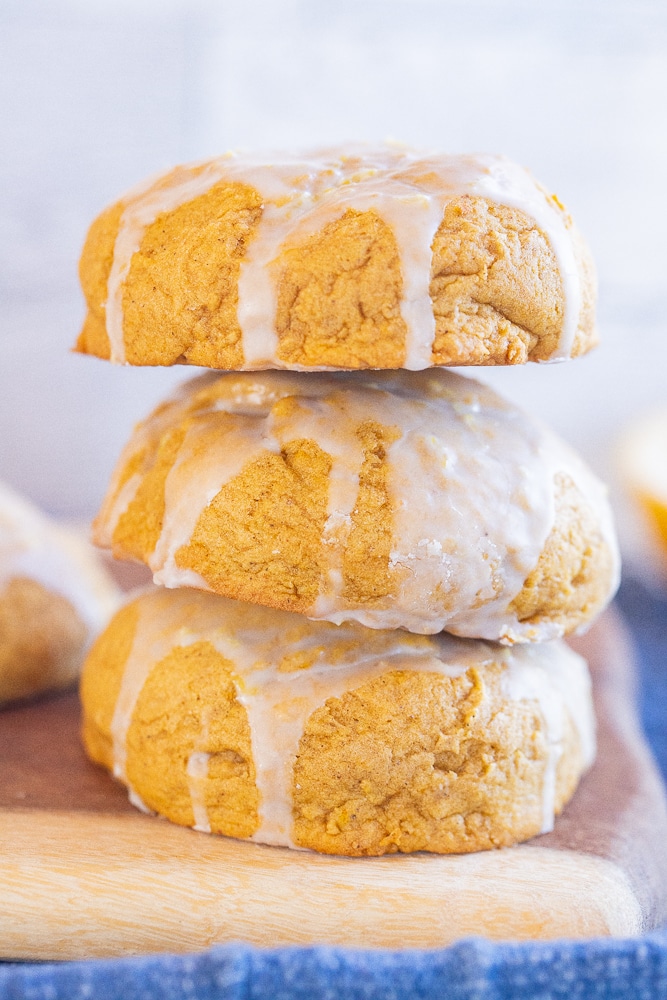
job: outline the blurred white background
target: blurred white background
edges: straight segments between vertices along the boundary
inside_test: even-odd
[[[98,211],[143,177],[178,162],[218,154],[230,148],[268,148],[391,138],[445,151],[500,151],[524,164],[566,203],[593,248],[599,270],[602,347],[578,363],[478,373],[542,417],[580,449],[602,475],[613,480],[612,448],[620,430],[636,413],[667,400],[667,259],[665,178],[667,167],[667,3],[636,0],[337,0],[0,0],[0,256],[0,476],[57,516],[88,519],[97,509],[113,463],[132,426],[173,384],[194,372],[119,368],[69,353],[84,314],[75,269],[87,226]]]

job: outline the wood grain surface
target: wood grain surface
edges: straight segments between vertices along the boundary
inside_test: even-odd
[[[662,785],[638,728],[634,705],[632,660],[624,630],[615,614],[607,612],[577,646],[592,666],[598,718],[599,757],[552,833],[511,849],[460,856],[440,857],[425,854],[368,859],[344,859],[267,847],[194,832],[137,812],[128,802],[124,789],[85,759],[79,742],[79,702],[74,692],[0,712],[0,956],[21,959],[66,959],[202,949],[219,942],[242,940],[264,945],[328,943],[358,947],[421,948],[442,946],[468,934],[507,939],[636,935],[667,920],[667,812]]]

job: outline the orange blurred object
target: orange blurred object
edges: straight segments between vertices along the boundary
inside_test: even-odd
[[[619,450],[619,468],[623,484],[635,499],[653,532],[654,538],[662,550],[663,557],[667,558],[667,405],[645,414],[630,425],[622,437]]]

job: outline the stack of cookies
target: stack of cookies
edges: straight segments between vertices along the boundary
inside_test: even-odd
[[[94,530],[98,544],[150,566],[157,586],[131,597],[89,654],[83,678],[84,739],[88,754],[126,784],[136,805],[202,831],[343,855],[376,855],[400,851],[464,852],[512,844],[549,829],[594,756],[594,726],[587,666],[561,639],[588,624],[610,599],[618,582],[617,546],[605,490],[575,453],[538,423],[482,385],[447,367],[563,360],[595,345],[593,269],[586,249],[563,206],[520,168],[501,157],[421,156],[400,147],[268,159],[230,155],[154,178],[103,213],[91,227],[80,267],[88,311],[78,350],[131,365],[193,364],[215,370],[187,382],[136,429],[118,464]]]

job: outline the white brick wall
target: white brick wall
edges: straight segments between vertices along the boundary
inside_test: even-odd
[[[667,397],[667,329],[664,321],[667,265],[665,181],[667,174],[667,4],[610,0],[550,0],[546,2],[474,0],[336,0],[194,0],[96,0],[6,0],[0,6],[0,145],[0,338],[0,475],[59,515],[89,517],[100,499],[112,464],[133,423],[185,372],[123,370],[67,353],[83,316],[75,265],[87,224],[98,210],[135,181],[170,164],[244,146],[260,148],[388,137],[446,150],[500,150],[528,166],[567,203],[595,251],[600,277],[603,345],[593,356],[571,365],[480,374],[537,412],[577,445],[604,475],[610,474],[610,447],[630,415]]]

